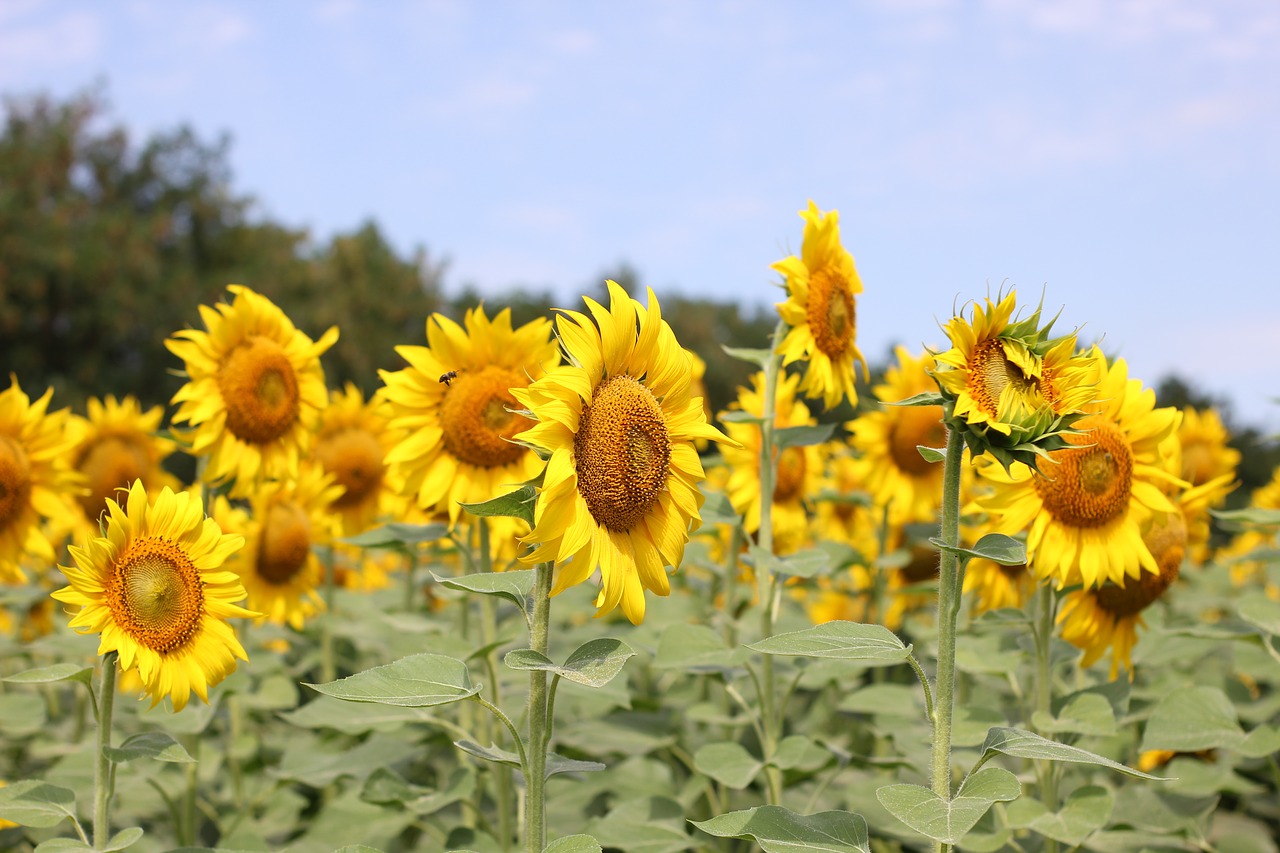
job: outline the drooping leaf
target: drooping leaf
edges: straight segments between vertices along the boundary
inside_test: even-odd
[[[74,816],[76,795],[73,790],[38,780],[25,780],[0,788],[0,819],[5,819],[24,826],[43,828],[53,827],[65,819]]]
[[[928,406],[941,406],[944,401],[943,395],[936,391],[927,391],[912,396],[899,401],[881,403],[883,405],[907,407]]]
[[[398,548],[405,549],[413,545],[440,540],[448,535],[448,526],[442,523],[414,524],[392,522],[340,540],[345,543],[364,548]]]
[[[469,574],[456,577],[440,576],[432,572],[432,577],[447,588],[479,594],[495,596],[508,601],[523,609],[533,586],[536,569],[502,572]]]
[[[1021,796],[1021,786],[1013,774],[1001,768],[990,767],[979,770],[968,777],[952,799],[946,800],[930,789],[919,785],[897,784],[878,788],[876,794],[877,798],[888,811],[909,827],[937,841],[947,844],[956,844],[996,802],[1007,802]]]
[[[472,684],[465,663],[454,658],[428,653],[422,653],[403,658],[390,664],[372,668],[333,682],[307,685],[318,692],[351,702],[367,702],[405,707],[428,707],[463,700],[479,692],[481,686]]]
[[[459,740],[454,742],[455,746],[467,753],[491,762],[503,764],[522,770],[518,754],[495,746],[483,747],[469,740]],[[555,753],[548,753],[545,776],[548,778],[558,773],[593,772],[605,770],[607,766],[599,762],[575,760]]]
[[[117,762],[127,762],[143,758],[148,758],[163,762],[176,763],[193,763],[195,760],[180,743],[167,733],[156,731],[151,731],[130,736],[117,747],[108,747],[105,751],[111,760]]]
[[[1026,561],[1026,552],[1024,543],[1006,535],[997,533],[989,533],[980,538],[973,548],[946,545],[939,537],[931,537],[928,541],[941,550],[951,552],[969,558],[984,558],[1006,566],[1024,565]]]
[[[887,665],[904,662],[911,653],[911,646],[904,645],[896,635],[883,626],[842,621],[833,621],[806,629],[776,635],[746,646],[751,649],[766,654],[805,656],[864,662],[870,665]]]
[[[763,369],[768,365],[769,361],[775,357],[771,349],[739,348],[723,346],[723,351],[730,356],[756,365]]]
[[[561,666],[532,649],[521,649],[510,652],[504,658],[505,665],[518,670],[539,670],[554,673],[569,681],[591,687],[602,687],[615,677],[629,658],[636,654],[625,642],[612,638],[599,638],[587,642],[574,651]]]
[[[534,520],[534,509],[538,492],[533,484],[526,484],[512,492],[483,502],[473,503],[461,503],[461,507],[473,515],[484,517],[512,517],[524,520],[532,527]]]
[[[936,463],[945,461],[946,455],[945,448],[933,448],[917,444],[916,449],[922,458],[929,463]]]
[[[860,815],[842,811],[827,811],[808,816],[801,815],[779,806],[768,805],[721,815],[705,821],[690,821],[701,830],[716,837],[754,839],[765,853],[870,853],[866,822]]]
[[[11,675],[0,678],[0,681],[19,684],[44,684],[72,680],[80,682],[87,686],[91,685],[94,668],[72,663],[57,663],[48,666],[25,670]]]
[[[1090,764],[1106,767],[1131,776],[1156,781],[1168,781],[1163,778],[1151,775],[1087,751],[1050,740],[1028,731],[1005,727],[992,727],[984,744],[979,764],[983,763],[998,753],[1017,757]]]

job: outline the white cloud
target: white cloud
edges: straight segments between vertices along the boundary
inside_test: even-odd
[[[0,86],[30,86],[34,81],[41,80],[49,70],[92,64],[100,60],[103,41],[103,24],[98,15],[84,10],[67,11],[50,15],[41,13],[41,7],[34,3],[22,3],[0,8],[0,58]]]

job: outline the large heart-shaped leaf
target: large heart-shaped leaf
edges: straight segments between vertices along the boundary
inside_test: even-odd
[[[318,692],[346,701],[375,703],[405,707],[427,707],[445,704],[465,699],[479,692],[482,686],[472,684],[465,663],[454,658],[428,653],[422,653],[403,658],[390,664],[372,668],[333,682],[307,685]]]
[[[956,844],[995,803],[1013,800],[1021,795],[1021,786],[1013,774],[1001,768],[983,768],[970,775],[953,798],[947,801],[930,789],[919,785],[899,784],[882,787],[876,790],[876,797],[888,811],[909,827],[937,841],[947,844]]]
[[[800,815],[780,806],[762,806],[717,816],[706,821],[691,821],[701,830],[718,837],[755,839],[764,853],[870,853],[865,820],[859,815],[841,811],[828,811],[808,816]]]
[[[117,747],[109,747],[104,751],[113,762],[127,762],[143,758],[150,758],[158,761],[176,763],[192,763],[196,760],[169,734],[157,731],[150,731],[131,736]]]
[[[880,625],[855,623],[847,621],[833,621],[802,630],[777,635],[746,646],[756,651],[767,654],[804,656],[864,662],[870,665],[888,665],[904,662],[911,654],[911,646],[906,645],[892,632]]]
[[[587,642],[574,651],[562,665],[557,665],[544,655],[531,649],[521,649],[510,652],[504,658],[505,665],[518,670],[540,670],[553,673],[569,681],[591,687],[602,687],[615,677],[629,658],[636,654],[625,642],[612,638],[598,638]]]

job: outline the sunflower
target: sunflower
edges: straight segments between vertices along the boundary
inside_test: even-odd
[[[1233,478],[1241,459],[1241,452],[1227,445],[1231,436],[1217,411],[1212,408],[1201,410],[1191,407],[1184,407],[1182,422],[1177,433],[1181,451],[1181,462],[1179,475],[1193,486],[1198,486],[1225,476]]]
[[[606,308],[588,297],[584,300],[594,320],[580,312],[562,311],[555,326],[569,361],[525,388],[513,388],[511,392],[539,423],[515,437],[549,453],[533,529],[524,541],[537,547],[521,559],[527,564],[553,560],[557,563],[553,595],[585,581],[599,566],[602,584],[596,603],[598,616],[619,606],[632,624],[640,624],[645,614],[644,589],[667,596],[670,584],[664,566],[679,567],[692,528],[697,528],[702,497],[697,485],[705,475],[693,443],[698,437],[722,441],[726,438],[705,420],[702,399],[690,396],[690,361],[662,316],[656,295],[649,289],[647,309],[609,280],[610,307]]]
[[[205,517],[199,497],[188,492],[174,492],[165,486],[152,501],[140,480],[129,489],[125,506],[107,498],[106,536],[89,539],[86,546],[69,548],[75,567],[61,567],[71,585],[51,593],[55,599],[78,607],[69,625],[82,633],[101,633],[98,655],[116,650],[122,671],[135,667],[154,706],[165,696],[171,696],[175,710],[184,708],[192,692],[207,702],[207,690],[236,669],[236,659],[248,660],[227,618],[258,615],[235,604],[246,596],[237,576],[222,566],[244,543],[242,536],[225,534],[216,522]]]
[[[0,581],[21,583],[26,577],[19,563],[27,553],[51,566],[56,559],[52,545],[41,529],[42,520],[57,518],[66,513],[65,503],[80,490],[78,476],[67,466],[67,457],[76,439],[68,428],[70,413],[66,410],[48,413],[53,388],[33,403],[19,386],[16,376],[11,375],[11,385],[0,396]]]
[[[323,580],[324,569],[315,551],[316,544],[331,544],[334,522],[328,509],[343,490],[317,466],[304,464],[295,480],[266,482],[260,485],[251,498],[248,513],[238,513],[224,502],[218,504],[218,516],[227,518],[229,527],[243,531],[247,540],[245,550],[228,566],[238,573],[248,594],[248,606],[259,612],[259,622],[268,621],[301,630],[306,620],[323,610],[324,605],[316,590]]]
[[[974,302],[970,321],[956,315],[944,328],[953,348],[935,357],[935,379],[944,397],[944,417],[950,423],[965,427],[966,442],[975,457],[990,451],[1007,468],[1015,459],[1031,465],[1038,450],[1061,447],[1063,434],[1094,395],[1090,382],[1092,373],[1086,358],[1074,354],[1075,334],[1048,339],[1053,322],[1040,327],[1040,307],[1024,320],[1014,320],[1017,291],[1012,291],[997,304],[987,298],[985,308]]]
[[[847,423],[851,445],[861,455],[855,464],[855,474],[878,507],[887,507],[894,524],[935,521],[942,490],[942,465],[925,461],[917,446],[944,448],[947,439],[941,406],[888,406],[866,413]],[[896,347],[897,364],[887,369],[884,383],[873,388],[876,398],[885,403],[893,403],[936,388],[930,373],[934,368],[934,357],[926,352],[916,359],[904,347]]]
[[[1089,404],[1086,416],[1074,425],[1079,432],[1066,434],[1067,448],[1053,451],[1038,473],[1018,462],[1007,472],[991,464],[980,470],[995,488],[992,493],[977,500],[978,507],[991,515],[996,531],[1012,535],[1027,530],[1028,565],[1037,578],[1055,578],[1059,586],[1082,582],[1088,588],[1138,578],[1142,572],[1159,573],[1158,565],[1142,538],[1142,525],[1156,512],[1176,512],[1175,505],[1161,489],[1162,485],[1182,482],[1165,471],[1160,443],[1176,429],[1180,414],[1175,408],[1156,409],[1154,393],[1129,377],[1123,358],[1110,365],[1096,346],[1089,355],[1097,375],[1097,402]]]
[[[774,551],[780,555],[792,553],[800,549],[808,538],[809,529],[806,500],[819,492],[823,474],[823,458],[818,446],[788,446],[777,453],[776,478],[773,493],[772,520]],[[762,505],[760,479],[761,429],[757,422],[727,422],[725,426],[729,441],[721,446],[723,458],[730,471],[726,493],[735,511],[743,516],[744,529],[749,533],[759,532]],[[774,423],[776,428],[815,425],[816,421],[805,404],[796,397],[800,378],[796,373],[778,378]],[[729,409],[759,416],[763,415],[765,404],[765,377],[758,371],[752,378],[750,388],[740,388],[738,399]]]
[[[856,317],[855,294],[862,292],[863,286],[850,254],[840,243],[837,210],[823,215],[811,200],[807,209],[798,213],[805,221],[801,257],[791,256],[772,264],[771,268],[785,276],[788,299],[777,305],[781,319],[789,328],[777,350],[785,366],[797,361],[805,361],[804,379],[799,389],[809,397],[821,396],[827,409],[833,408],[846,396],[852,405],[857,404],[855,362],[861,362],[865,375],[867,368],[866,361],[856,344]]]
[[[971,597],[973,604],[972,613],[976,616],[986,612],[1006,608],[1021,609],[1025,607],[1036,587],[1036,580],[1024,564],[1010,566],[999,564],[987,559],[976,558],[967,562],[963,584],[963,592]]]
[[[1122,668],[1132,673],[1132,651],[1137,642],[1137,628],[1145,625],[1141,612],[1159,599],[1178,577],[1186,550],[1187,531],[1181,512],[1174,511],[1153,516],[1143,535],[1143,543],[1158,565],[1155,572],[1143,572],[1140,576],[1123,578],[1122,583],[1108,582],[1097,588],[1086,587],[1066,594],[1057,618],[1063,639],[1084,651],[1080,666],[1089,667],[1111,650],[1110,678],[1115,679]]]
[[[71,456],[73,466],[84,478],[88,489],[77,497],[86,518],[96,527],[96,521],[106,507],[106,500],[116,496],[118,490],[126,489],[140,479],[149,491],[155,492],[166,486],[175,491],[181,488],[179,481],[161,467],[163,460],[175,451],[176,443],[157,435],[164,413],[163,406],[154,406],[144,412],[138,400],[131,395],[120,401],[109,395],[103,400],[91,397],[87,402],[87,418],[74,418],[78,439]]]
[[[396,350],[410,365],[400,371],[379,371],[385,386],[379,393],[391,403],[394,415],[390,425],[402,436],[386,459],[423,510],[447,512],[451,522],[457,523],[462,511],[459,503],[481,502],[513,489],[536,475],[542,464],[536,454],[511,439],[525,424],[512,411],[519,408],[512,389],[523,388],[560,362],[550,321],[539,318],[513,330],[510,309],[503,309],[490,321],[482,306],[466,311],[464,327],[437,313],[426,322],[427,346],[400,346]]]
[[[199,307],[207,331],[185,329],[166,340],[167,349],[184,361],[188,380],[171,399],[179,407],[172,420],[190,424],[190,451],[197,456],[208,456],[204,478],[215,485],[234,479],[234,496],[251,495],[255,484],[261,479],[286,479],[297,475],[299,458],[308,450],[312,429],[328,398],[319,357],[338,339],[338,328],[332,327],[316,342],[299,330],[273,302],[245,286],[229,285],[233,303]]]
[[[314,457],[344,490],[330,508],[339,516],[342,535],[353,535],[368,529],[383,515],[397,515],[402,501],[397,500],[398,492],[389,476],[385,460],[395,445],[395,438],[389,427],[391,416],[390,404],[378,397],[366,402],[357,386],[348,383],[343,390],[331,392],[329,406],[323,411],[317,432]]]

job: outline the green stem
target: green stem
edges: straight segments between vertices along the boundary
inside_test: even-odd
[[[730,541],[724,559],[724,565],[721,577],[722,618],[722,628],[727,645],[733,647],[737,645],[736,635],[735,600],[736,596],[739,553],[744,542],[744,532],[740,524],[734,524],[731,530]]]
[[[406,552],[407,563],[406,567],[403,605],[403,609],[407,611],[413,611],[415,602],[415,574],[418,558],[415,546],[410,546]]]
[[[197,845],[197,804],[198,772],[200,753],[200,736],[188,734],[183,736],[182,742],[194,761],[185,765],[185,783],[181,827],[184,838],[180,840],[184,846],[193,847]]]
[[[961,600],[964,567],[954,550],[942,550],[940,556],[938,615],[938,658],[934,704],[934,725],[932,749],[932,791],[949,802],[952,796],[951,785],[950,758],[954,704],[956,629]],[[943,543],[954,548],[959,546],[960,477],[963,451],[963,439],[960,430],[950,429],[944,463],[941,533]],[[940,842],[937,850],[945,850],[949,846]]]
[[[780,359],[772,353],[764,368],[764,389],[759,466],[761,507],[757,543],[761,552],[755,566],[761,610],[761,634],[763,639],[773,636],[775,615],[780,589],[769,562],[773,555],[772,507],[776,478],[775,429],[777,388],[780,370]],[[773,655],[764,655],[762,670],[761,709],[765,742],[761,745],[765,762],[771,761],[781,735],[776,700],[776,679]],[[778,768],[770,764],[765,767],[769,804],[780,805],[782,793],[782,774]],[[785,333],[786,325],[780,321],[771,339],[771,348],[775,349]]]
[[[546,670],[531,671],[528,714],[529,725],[527,759],[524,765],[527,789],[526,822],[526,846],[529,853],[541,853],[546,843],[545,808],[545,771],[551,724],[547,716],[548,704],[548,687]],[[531,625],[531,649],[545,655],[549,654],[550,595],[554,566],[551,562],[537,565],[533,595],[533,617]]]
[[[110,802],[112,794],[112,762],[106,751],[111,746],[111,727],[116,688],[118,652],[110,650],[103,657],[99,697],[97,751],[95,769],[95,798],[93,820],[93,834],[94,846],[100,849],[106,846],[110,837]]]
[[[331,544],[326,550],[323,596],[326,610],[321,626],[321,683],[333,682],[336,678],[336,667],[334,658],[332,624],[335,613],[335,553]]]
[[[505,765],[495,765],[491,768],[494,777],[496,805],[498,813],[498,832],[501,849],[507,850],[513,835],[513,793],[511,768]],[[482,622],[482,641],[485,647],[492,646],[497,635],[496,604],[491,596],[482,596],[480,601]],[[492,572],[491,532],[486,517],[477,517],[476,522],[479,526],[479,569],[483,574]],[[501,706],[501,687],[498,676],[499,670],[496,649],[491,649],[486,656],[487,667],[490,674],[492,700],[493,706]]]
[[[1045,583],[1040,585],[1036,597],[1036,623],[1033,635],[1036,647],[1036,683],[1035,710],[1047,717],[1052,713],[1052,674],[1051,659],[1054,628],[1054,616],[1055,602],[1051,586]],[[1057,778],[1055,761],[1036,761],[1041,800],[1051,813],[1058,810]],[[1045,849],[1046,853],[1056,853],[1058,846],[1056,841],[1047,839]]]

